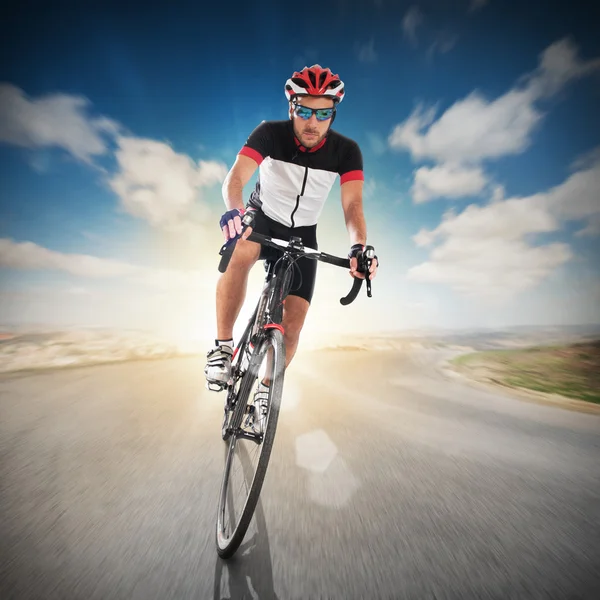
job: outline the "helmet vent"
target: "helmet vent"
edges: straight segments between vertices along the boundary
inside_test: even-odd
[[[296,85],[303,88],[307,88],[308,87],[306,81],[300,78],[292,78],[292,82]]]

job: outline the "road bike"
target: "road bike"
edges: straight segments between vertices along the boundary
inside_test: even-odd
[[[274,441],[283,389],[286,352],[284,342],[282,322],[285,299],[290,291],[295,263],[302,257],[350,269],[349,258],[341,258],[303,246],[301,238],[291,237],[288,242],[253,232],[247,238],[261,244],[270,253],[265,259],[265,282],[256,307],[233,353],[230,381],[225,384],[217,385],[218,389],[227,391],[222,428],[222,438],[226,442],[225,463],[219,497],[216,530],[217,552],[221,558],[230,558],[240,546],[250,524],[261,491]],[[352,289],[347,296],[340,299],[341,305],[347,305],[355,300],[365,280],[368,298],[372,296],[369,269],[375,257],[373,246],[367,246],[357,255],[358,271],[365,274],[365,279],[355,278]],[[255,390],[260,381],[268,385],[268,399],[259,415],[253,403]],[[219,270],[222,274],[226,270],[238,237],[221,247]],[[242,235],[253,223],[253,211],[247,211],[242,218]]]

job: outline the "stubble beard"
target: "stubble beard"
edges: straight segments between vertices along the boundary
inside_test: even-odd
[[[296,124],[295,122],[294,127],[296,135],[304,147],[308,148],[312,148],[318,145],[324,139],[328,132],[329,127],[323,134],[319,135],[319,133],[317,130],[313,130],[309,128],[301,127],[300,131],[296,130]],[[305,138],[305,133],[313,133],[319,137],[313,138]]]

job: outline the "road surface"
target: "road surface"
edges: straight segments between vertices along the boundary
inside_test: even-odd
[[[256,517],[237,556],[226,563],[217,558],[214,545],[214,526],[223,455],[220,428],[222,396],[203,390],[201,358],[137,362],[0,377],[0,598],[7,599],[277,599],[600,599],[600,416],[527,402],[447,378],[436,366],[443,355],[433,350],[411,351],[323,351],[299,355],[288,371],[276,442]]]

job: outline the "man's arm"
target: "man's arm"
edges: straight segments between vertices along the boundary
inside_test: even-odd
[[[258,166],[257,162],[250,157],[238,154],[235,162],[225,178],[222,188],[222,193],[227,209],[228,210],[244,208],[243,195],[243,189],[253,175]]]
[[[351,245],[357,244],[366,245],[367,235],[366,224],[364,215],[362,198],[363,184],[363,180],[351,180],[342,184],[341,189],[341,198],[345,221],[351,240]],[[364,279],[364,274],[357,272],[357,260],[354,256],[350,261],[350,276]],[[378,259],[374,259],[370,268],[370,280],[376,276],[378,267]]]
[[[362,199],[363,185],[363,180],[353,180],[345,182],[341,186],[341,199],[345,220],[346,227],[350,235],[351,245],[358,244],[365,245],[367,237],[366,224],[363,211],[363,203]]]

